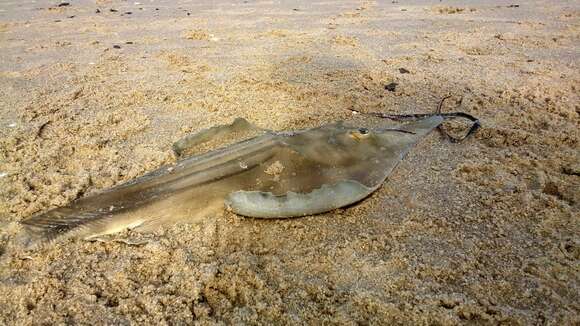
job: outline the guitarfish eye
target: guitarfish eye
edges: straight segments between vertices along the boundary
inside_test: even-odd
[[[365,135],[369,133],[369,130],[366,128],[359,128],[358,130],[360,134]]]

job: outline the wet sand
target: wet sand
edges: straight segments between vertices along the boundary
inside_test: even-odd
[[[0,324],[235,324],[367,324],[548,324],[571,325],[580,323],[579,276],[580,243],[579,58],[580,7],[576,1],[340,1],[279,3],[267,1],[70,1],[68,6],[58,6],[58,1],[2,1],[0,14]],[[378,192],[355,206],[316,216],[283,220],[248,219],[225,213],[196,223],[168,226],[153,234],[125,233],[118,235],[134,243],[69,240],[32,252],[13,251],[11,244],[23,218],[123,182],[175,161],[170,145],[191,132],[243,117],[262,127],[279,130],[311,127],[342,119],[354,119],[351,110],[402,113],[431,112],[448,93],[454,96],[444,109],[468,112],[480,118],[484,127],[471,140],[452,145],[435,132],[412,151]]]

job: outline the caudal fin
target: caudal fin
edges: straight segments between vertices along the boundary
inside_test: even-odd
[[[24,229],[23,233],[17,241],[26,248],[33,248],[43,244],[47,244],[66,236],[72,236],[82,231],[89,231],[103,225],[111,216],[111,211],[103,209],[92,211],[83,211],[68,207],[52,209],[45,213],[33,216],[21,222]]]

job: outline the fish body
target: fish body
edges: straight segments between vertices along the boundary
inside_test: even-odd
[[[139,230],[151,230],[163,224],[181,221],[190,221],[219,214],[225,209],[244,216],[263,218],[282,218],[317,214],[358,202],[379,188],[398,163],[413,146],[443,121],[441,116],[432,116],[402,126],[398,129],[381,128],[371,129],[349,127],[340,122],[316,128],[289,132],[277,132],[262,130],[239,118],[233,124],[211,128],[178,142],[176,151],[210,140],[214,136],[242,130],[257,131],[257,136],[205,154],[191,156],[108,190],[73,201],[70,205],[53,209],[22,221],[29,245],[48,242],[66,236],[77,236],[87,239],[132,228]]]

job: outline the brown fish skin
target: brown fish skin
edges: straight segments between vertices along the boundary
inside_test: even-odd
[[[168,223],[193,220],[221,214],[226,204],[237,214],[255,217],[289,217],[320,213],[351,204],[364,198],[377,189],[411,148],[415,144],[444,120],[440,116],[435,116],[401,126],[400,130],[352,128],[336,123],[316,128],[291,132],[277,132],[265,131],[239,119],[230,125],[215,127],[201,132],[177,143],[179,149],[204,143],[213,137],[226,134],[230,129],[236,132],[247,129],[260,135],[217,150],[183,159],[172,166],[165,166],[136,179],[97,194],[74,201],[68,206],[53,209],[21,221],[26,231],[22,241],[28,247],[66,237],[74,236],[89,239],[96,236],[118,232],[130,228],[147,231]]]

